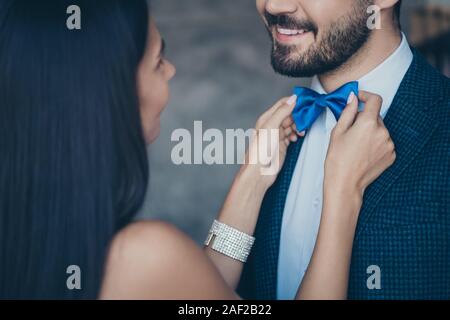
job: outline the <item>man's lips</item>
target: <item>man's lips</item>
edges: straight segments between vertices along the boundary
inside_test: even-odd
[[[283,28],[279,26],[275,26],[274,29],[275,36],[278,42],[285,43],[292,43],[297,42],[302,40],[302,38],[310,32],[310,30],[302,29],[293,29]]]

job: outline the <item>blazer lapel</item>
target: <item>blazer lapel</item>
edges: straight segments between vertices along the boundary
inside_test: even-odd
[[[434,120],[431,112],[427,112],[427,109],[431,108],[436,104],[440,102],[442,98],[442,88],[436,81],[435,71],[424,61],[422,57],[415,53],[414,59],[384,120],[386,126],[390,133],[396,147],[396,152],[397,158],[394,164],[379,177],[373,184],[369,186],[365,193],[355,238],[358,239],[364,229],[364,226],[372,215],[377,205],[393,184],[413,161],[427,143],[432,135],[437,126],[437,121]]]

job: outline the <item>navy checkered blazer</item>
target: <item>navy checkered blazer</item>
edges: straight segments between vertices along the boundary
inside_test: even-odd
[[[433,69],[416,51],[413,61],[384,120],[396,147],[397,161],[366,190],[354,240],[349,281],[348,299],[450,299],[450,80]],[[246,299],[276,299],[277,276],[281,223],[286,197],[303,140],[291,145],[283,168],[276,182],[265,197],[256,229],[256,240],[254,248],[244,269],[238,291]],[[368,289],[367,282],[369,275],[366,268],[375,264],[381,268],[381,289]]]

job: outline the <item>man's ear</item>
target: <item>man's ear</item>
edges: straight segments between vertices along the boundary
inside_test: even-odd
[[[399,1],[400,0],[375,0],[374,3],[376,5],[382,10],[390,9],[394,7]]]

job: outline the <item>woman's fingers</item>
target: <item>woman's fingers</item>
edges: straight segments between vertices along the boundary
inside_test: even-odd
[[[358,113],[358,104],[359,102],[357,97],[355,93],[352,92],[349,97],[347,103],[348,103],[342,113],[336,126],[336,130],[346,131],[347,130],[352,126],[355,121],[356,118]]]
[[[294,103],[294,107],[297,99],[298,98],[294,95],[290,97],[286,97],[281,99],[277,102],[274,105],[261,115],[257,122],[256,128],[258,129],[262,127],[271,119],[274,114],[278,109],[286,104],[289,100],[293,101],[295,99]],[[288,126],[287,124],[286,127]]]
[[[279,128],[281,127],[283,122],[286,118],[291,117],[291,115],[295,107],[296,102],[297,100],[297,96],[293,94],[286,102],[280,106],[276,110],[268,120],[265,126],[269,128]]]
[[[291,142],[296,142],[298,139],[298,137],[304,137],[306,133],[304,132],[306,131],[300,132],[298,132],[297,127],[291,115],[283,121],[282,126],[284,129],[285,134],[290,137]]]
[[[306,135],[306,131],[299,132],[295,123],[292,124],[292,129],[298,136],[303,137]]]
[[[360,91],[358,97],[353,93],[351,93],[348,100],[348,104],[342,113],[337,125],[336,130],[346,131],[354,124],[358,115],[358,108],[359,100],[365,104],[364,110],[360,114],[361,117],[367,119],[375,120],[379,123],[383,123],[379,116],[382,104],[382,98],[378,95],[364,91]]]
[[[291,133],[293,133],[293,129],[292,127],[288,127],[288,128],[283,129],[286,136],[290,136]]]
[[[361,193],[395,161],[395,147],[388,131],[379,115],[381,109],[382,101],[381,97],[374,94],[362,91],[359,96],[361,101],[365,103],[364,111],[358,114],[357,111],[358,99],[355,97],[345,109],[336,127],[341,129],[350,128],[349,130],[342,130],[338,135],[332,135],[330,145],[328,151],[326,165],[326,176],[329,184],[338,183],[333,188],[339,187],[339,186],[356,190]]]
[[[378,119],[381,109],[383,101],[382,97],[376,94],[371,93],[364,91],[360,91],[359,95],[359,99],[365,104],[364,109],[361,113],[362,115],[367,116],[374,119]]]
[[[289,127],[285,129],[284,128],[284,133],[285,137],[289,137],[287,138],[292,142],[296,142],[298,139],[299,134],[297,132],[295,127],[294,126],[296,125],[293,125]]]
[[[288,116],[284,121],[283,119],[282,126],[283,128],[287,128],[292,127],[293,123],[294,125],[294,121],[292,117],[293,116]]]
[[[296,142],[298,139],[298,135],[295,133],[291,133],[289,136],[289,138],[291,142]]]
[[[280,132],[280,141],[287,142],[296,142],[299,136],[301,137],[305,136],[305,132],[298,132],[296,126],[292,117],[292,113],[297,101],[297,97],[298,96],[294,95],[288,98],[284,98],[280,100],[260,117],[257,124],[257,129],[264,129],[262,128],[274,129],[279,128]]]

